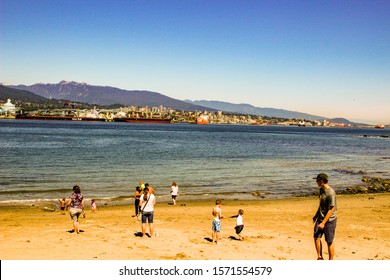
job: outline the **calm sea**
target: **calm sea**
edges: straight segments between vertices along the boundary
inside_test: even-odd
[[[313,177],[322,171],[330,175],[330,183],[337,191],[360,183],[363,176],[377,176],[390,179],[390,139],[381,136],[390,136],[390,130],[343,128],[273,126],[161,124],[97,123],[84,122],[0,120],[0,204],[18,203],[22,204],[57,203],[57,198],[68,197],[74,184],[78,184],[87,199],[96,199],[102,203],[128,203],[140,179],[155,187],[159,201],[168,201],[170,197],[169,189],[172,181],[176,181],[179,186],[179,199],[207,199],[211,198],[252,199],[263,199],[251,194],[258,191],[267,200],[314,193],[317,188]]]

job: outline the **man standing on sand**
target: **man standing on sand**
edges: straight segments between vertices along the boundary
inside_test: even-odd
[[[325,235],[325,240],[327,243],[328,248],[329,260],[333,260],[334,256],[334,245],[333,241],[334,239],[337,220],[337,216],[336,215],[337,211],[336,194],[334,190],[329,186],[328,181],[328,176],[323,173],[319,173],[315,179],[320,190],[319,198],[320,200],[319,207],[316,213],[313,218],[313,222],[315,223],[314,230],[314,237],[315,247],[317,252],[318,260],[323,260],[322,251],[322,243],[321,241],[322,235]]]

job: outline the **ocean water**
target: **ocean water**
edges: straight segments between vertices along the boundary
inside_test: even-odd
[[[11,120],[0,120],[0,204],[18,204],[57,203],[57,199],[70,196],[73,185],[78,184],[87,200],[96,199],[102,203],[115,204],[128,204],[140,179],[156,188],[157,200],[169,202],[171,181],[176,181],[179,186],[179,199],[275,199],[310,194],[317,190],[314,178],[320,171],[330,175],[330,183],[337,191],[360,183],[363,176],[390,178],[390,139],[382,136],[390,136],[390,130],[347,128],[272,126],[167,124],[146,124]],[[262,197],[252,196],[252,192],[260,192]]]

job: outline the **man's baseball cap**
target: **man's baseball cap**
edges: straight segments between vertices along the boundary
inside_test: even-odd
[[[318,177],[312,178],[318,180],[328,181],[328,175],[325,174],[325,173],[321,173],[316,176]]]

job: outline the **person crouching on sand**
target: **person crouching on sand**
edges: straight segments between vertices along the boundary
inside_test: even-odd
[[[223,218],[221,208],[222,201],[220,200],[216,200],[216,206],[213,208],[212,213],[213,217],[212,226],[212,240],[213,244],[218,244],[219,238],[220,238],[221,226],[221,219]]]

